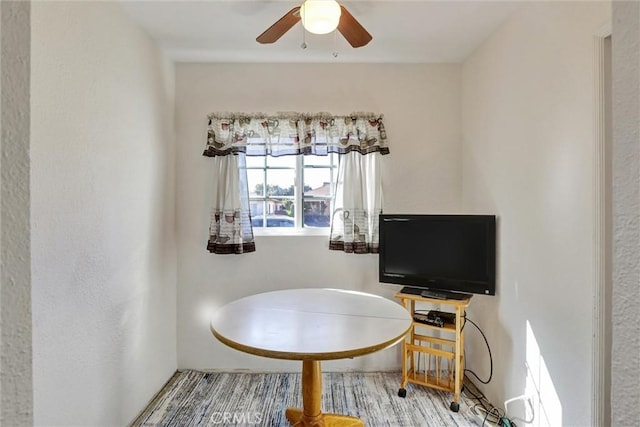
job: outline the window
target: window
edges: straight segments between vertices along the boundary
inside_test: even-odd
[[[269,156],[246,156],[246,163],[250,205],[251,222],[255,231],[266,228],[278,229],[329,228],[331,217],[331,201],[334,194],[338,162],[338,155],[331,153],[325,156],[313,155],[302,155],[273,157]]]
[[[329,234],[329,249],[358,253],[376,253],[378,248],[378,217],[381,212],[381,194],[380,157],[389,153],[386,131],[380,114],[364,113],[336,116],[326,113],[313,114],[281,113],[274,115],[234,113],[213,113],[208,116],[207,140],[203,156],[212,157],[214,183],[207,250],[217,254],[241,254],[255,251],[254,230],[266,234]]]

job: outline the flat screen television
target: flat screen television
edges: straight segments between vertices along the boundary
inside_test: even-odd
[[[379,219],[379,280],[383,283],[405,285],[401,292],[417,294],[433,298],[462,299],[472,294],[495,295],[496,267],[496,215],[410,215],[382,214]]]

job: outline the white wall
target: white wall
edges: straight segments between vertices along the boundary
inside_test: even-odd
[[[594,125],[592,61],[593,37],[610,18],[610,2],[541,2],[527,4],[486,41],[463,65],[462,75],[463,171],[463,206],[470,211],[495,212],[499,217],[499,283],[496,297],[475,297],[469,315],[483,327],[493,350],[494,376],[490,384],[481,388],[495,404],[526,392],[536,395],[536,425],[592,425],[591,412],[593,229]],[[475,334],[468,332],[467,366],[486,380],[489,363],[484,342]]]
[[[173,73],[150,38],[130,21],[116,2],[34,2],[32,6],[31,167],[32,191],[32,255],[34,407],[35,425],[126,425],[138,414],[176,369],[176,262],[174,238],[173,134]]]
[[[206,137],[207,113],[219,111],[261,112],[271,113],[282,111],[349,113],[353,111],[383,112],[390,143],[391,154],[383,158],[384,211],[389,212],[423,213],[458,211],[460,190],[460,67],[456,65],[235,64],[178,64],[176,73],[177,196],[178,274],[178,362],[179,367],[215,369],[284,370],[299,371],[298,363],[277,361],[244,354],[226,347],[215,340],[209,331],[208,318],[215,307],[245,295],[284,288],[329,287],[366,291],[391,297],[398,287],[378,284],[377,256],[345,254],[328,250],[328,237],[256,237],[257,252],[240,256],[209,254],[206,250],[209,217],[208,194],[212,182],[210,158],[201,157]],[[354,369],[367,370],[399,368],[398,347],[352,360],[327,363],[324,369]]]
[[[29,130],[30,6],[29,2],[5,2],[0,3],[1,19],[1,46],[0,83],[2,94],[0,108],[1,145],[0,156],[1,171],[0,200],[0,222],[2,226],[0,237],[0,350],[0,425],[11,426],[32,425],[32,350],[30,248]]]
[[[612,395],[611,403],[612,425],[638,425],[640,421],[640,358],[640,311],[637,303],[640,297],[640,97],[640,5],[636,2],[616,2],[613,6],[613,120],[615,125],[613,137],[614,191],[613,197],[614,223],[614,271],[612,303]]]

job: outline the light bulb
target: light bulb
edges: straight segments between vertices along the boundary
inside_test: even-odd
[[[341,12],[340,5],[334,0],[307,0],[301,5],[300,14],[304,28],[308,31],[315,34],[327,34],[336,29],[339,23]]]

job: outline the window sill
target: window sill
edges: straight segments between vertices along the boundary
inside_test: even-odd
[[[328,238],[330,230],[329,228],[316,228],[312,227],[300,228],[287,228],[283,227],[279,228],[257,228],[257,227],[253,229],[254,236],[258,237],[267,236],[324,236]]]

